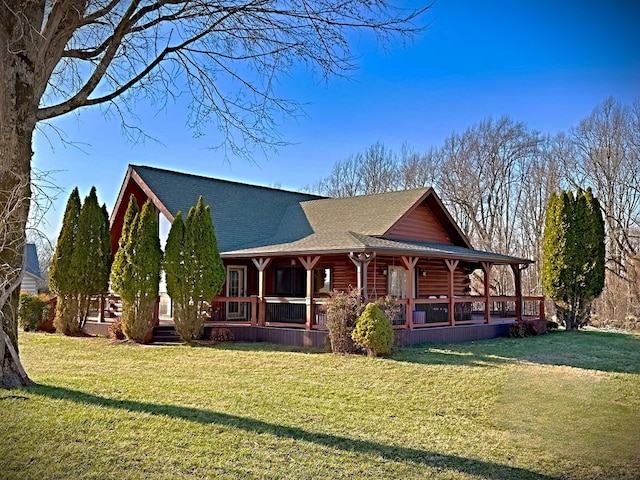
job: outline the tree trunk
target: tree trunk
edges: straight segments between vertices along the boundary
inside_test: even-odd
[[[14,387],[29,384],[29,380],[21,365],[18,355],[17,324],[17,304],[23,272],[25,229],[29,211],[31,191],[30,181],[32,150],[31,145],[40,95],[35,92],[35,76],[37,49],[45,4],[40,0],[5,1],[0,7],[0,250],[0,314],[2,325],[0,336],[0,385]]]

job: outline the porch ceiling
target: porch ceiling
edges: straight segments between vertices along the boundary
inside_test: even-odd
[[[324,232],[312,234],[296,241],[240,250],[221,252],[222,258],[241,257],[316,255],[365,251],[372,251],[389,254],[408,255],[430,258],[454,259],[472,262],[490,262],[496,264],[531,264],[531,260],[457,246],[438,243],[388,239],[350,232]]]

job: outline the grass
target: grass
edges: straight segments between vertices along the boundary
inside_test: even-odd
[[[267,344],[232,344],[214,347],[146,347],[112,344],[109,340],[28,333],[21,334],[21,357],[35,385],[25,390],[0,390],[0,478],[14,479],[85,478],[107,479],[170,478],[364,478],[526,479],[640,478],[640,336],[584,331],[578,334],[558,333],[530,339],[501,339],[463,344],[431,345],[404,349],[390,359],[298,352]]]

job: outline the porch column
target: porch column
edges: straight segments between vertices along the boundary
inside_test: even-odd
[[[367,282],[367,269],[370,262],[376,256],[376,252],[369,253],[365,252],[355,254],[352,252],[349,253],[349,258],[356,267],[357,273],[357,288],[361,293],[365,303],[368,303]],[[358,298],[358,306],[360,305],[360,301]]]
[[[415,271],[415,267],[420,257],[413,257],[401,256],[400,259],[404,266],[407,270],[407,274],[405,276],[405,290],[407,293],[408,301],[406,307],[406,324],[408,329],[413,329],[413,301],[416,297],[415,286],[415,279],[414,275]]]
[[[266,317],[264,295],[265,297],[265,287],[264,272],[272,260],[269,256],[262,258],[251,258],[258,271],[258,298],[257,305],[258,311],[257,322],[260,326],[264,326]],[[255,327],[256,321],[256,316],[254,312],[252,312],[251,321],[251,325]]]
[[[445,259],[445,263],[449,271],[448,286],[449,308],[449,322],[450,326],[455,326],[455,320],[454,311],[455,307],[454,290],[454,273],[459,263],[459,260],[453,260]]]
[[[313,301],[313,270],[319,261],[321,257],[319,256],[312,257],[313,256],[299,257],[297,258],[306,270],[307,278],[307,284],[305,301],[306,305],[306,329],[309,330],[312,328],[313,311],[312,299]]]
[[[485,309],[485,323],[490,323],[490,311],[491,313],[490,304],[490,278],[492,263],[488,262],[481,262],[482,267],[484,274],[484,287]]]
[[[104,295],[100,295],[100,299],[99,306],[100,310],[99,317],[99,321],[100,323],[104,323],[105,319],[104,318],[105,302],[105,298]]]
[[[522,320],[522,295],[521,276],[521,272],[519,264],[511,264],[511,266],[514,276],[515,293],[516,299],[515,311],[517,320],[520,321]]]

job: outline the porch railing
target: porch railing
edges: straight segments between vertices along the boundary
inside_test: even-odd
[[[265,316],[264,321],[266,325],[271,326],[306,327],[306,313],[307,307],[305,299],[298,298],[278,297],[268,297],[264,299]]]
[[[257,316],[257,297],[215,297],[211,303],[208,312],[208,320],[215,323],[255,324]]]
[[[267,297],[261,300],[257,296],[251,297],[216,297],[211,304],[210,312],[210,321],[217,323],[315,329],[327,329],[326,299],[313,299],[281,297]],[[516,318],[517,297],[499,296],[489,298],[488,308],[484,297],[469,296],[453,298],[453,325],[485,323],[512,319]],[[450,325],[449,311],[450,307],[449,297],[408,299],[398,300],[398,309],[390,318],[395,329],[412,328],[424,328]],[[522,300],[521,314],[523,318],[544,318],[544,297],[524,296]]]

